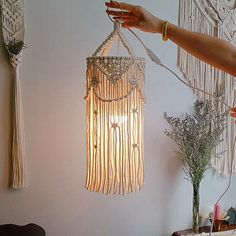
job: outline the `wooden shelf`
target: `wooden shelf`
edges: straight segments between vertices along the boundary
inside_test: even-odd
[[[192,233],[192,229],[187,229],[185,230],[177,231],[172,234],[172,236],[181,236],[185,235],[190,234]],[[220,231],[224,231],[236,229],[236,224],[232,225],[222,224],[221,225]],[[209,233],[210,229],[210,226],[203,226],[205,227],[200,227],[199,232],[200,233],[204,233],[202,232]],[[214,232],[216,232],[215,230]]]
[[[172,234],[172,236],[181,236],[185,235],[190,234],[192,233],[192,229],[187,229],[185,230],[177,231]],[[200,227],[199,232],[200,233],[206,232],[207,234],[210,230],[210,226],[203,226],[205,227]]]

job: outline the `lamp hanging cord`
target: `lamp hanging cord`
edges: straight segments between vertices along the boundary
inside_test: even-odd
[[[179,76],[174,71],[164,64],[162,62],[152,50],[148,48],[145,44],[135,32],[129,28],[128,29],[142,45],[145,50],[146,53],[151,60],[152,61],[156,64],[164,68],[174,75],[180,82],[194,90],[196,90],[205,94],[211,97],[216,98],[229,109],[230,109],[231,111],[232,107],[222,100],[217,98],[216,96],[205,91],[194,86],[190,85],[187,83]],[[223,197],[228,191],[231,185],[232,180],[233,168],[234,163],[234,159],[232,158],[231,163],[229,181],[226,189],[217,201],[215,205],[217,205]],[[211,226],[209,234],[209,236],[211,236],[213,230],[215,211],[215,207],[214,205],[213,217]],[[236,137],[234,137],[233,146],[232,150],[231,151],[232,157],[233,155],[235,151]],[[123,17],[123,10],[121,6],[117,1],[113,1],[111,0],[111,2],[116,2],[117,5],[119,5]],[[108,13],[108,15],[109,18],[113,23],[114,21]],[[122,22],[122,18],[121,16],[121,20]]]
[[[211,97],[215,98],[217,97],[205,91],[194,86],[190,85],[187,83],[177,75],[174,71],[164,64],[162,62],[151,49],[148,48],[144,43],[138,36],[134,31],[129,28],[128,29],[138,40],[143,46],[146,52],[146,53],[151,60],[156,64],[166,69],[174,75],[180,82],[189,87],[193,89],[201,92]],[[219,99],[220,102],[224,104],[227,108],[232,109],[232,107],[225,102],[223,100]]]
[[[180,82],[189,87],[193,89],[201,92],[205,94],[214,98],[216,98],[217,97],[205,91],[194,86],[188,84],[182,79],[171,69],[167,66],[162,63],[161,61],[151,49],[147,48],[147,47],[142,40],[138,37],[136,33],[135,33],[130,29],[128,29],[138,40],[143,46],[147,54],[152,61],[156,64],[166,69],[174,75]],[[233,169],[234,159],[232,158],[231,163],[229,181],[226,189],[217,201],[214,206],[213,217],[211,226],[209,234],[209,236],[211,236],[213,230],[215,211],[215,207],[220,201],[223,197],[228,191],[231,185],[232,179]],[[233,155],[235,151],[236,137],[234,137],[233,146],[232,151],[231,149],[232,155],[230,156],[234,156]],[[232,109],[232,107],[225,102],[223,100],[219,99],[219,102],[223,103],[227,108]]]
[[[136,33],[135,33],[130,29],[128,29],[138,40],[143,46],[147,54],[152,61],[156,64],[166,69],[174,75],[180,82],[189,87],[193,89],[201,92],[205,94],[214,98],[216,98],[217,97],[205,91],[194,86],[188,84],[182,79],[171,69],[167,66],[162,63],[161,61],[151,49],[147,48],[147,47],[142,40],[138,37]],[[231,185],[232,179],[232,177],[234,160],[233,157],[231,161],[230,174],[229,181],[226,189],[220,197],[215,204],[216,205],[218,204],[223,197],[228,191]],[[213,217],[211,226],[209,234],[209,236],[211,236],[213,230],[215,211],[215,207],[214,205]],[[232,107],[225,102],[223,100],[219,99],[219,102],[223,103],[227,108],[232,109]],[[231,149],[232,155],[230,156],[233,156],[235,149],[236,137],[234,137],[233,146],[232,151]]]
[[[180,82],[193,89],[201,92],[210,96],[214,98],[216,98],[217,97],[203,90],[196,87],[192,86],[188,84],[182,79],[171,69],[167,66],[162,63],[161,61],[151,49],[147,48],[147,47],[144,43],[137,35],[137,34],[130,29],[128,29],[138,40],[143,46],[147,54],[152,61],[156,64],[166,69],[174,75]],[[220,201],[223,197],[228,191],[231,185],[232,180],[232,176],[233,170],[234,159],[232,158],[231,163],[229,181],[225,191],[223,193],[217,201],[214,206],[214,208],[212,222],[209,234],[209,236],[211,236],[213,230],[214,222],[215,211],[215,207]],[[231,156],[233,156],[233,155],[235,151],[236,137],[234,137],[233,146],[232,150],[231,151]],[[227,108],[232,109],[228,104],[223,101],[219,99],[220,102],[224,104]]]

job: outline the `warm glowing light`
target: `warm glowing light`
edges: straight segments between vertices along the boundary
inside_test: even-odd
[[[107,194],[124,194],[139,190],[142,187],[144,179],[143,154],[143,116],[144,94],[144,60],[140,58],[136,58],[132,55],[128,57],[106,57],[108,51],[107,44],[111,45],[111,40],[118,36],[130,54],[132,51],[120,32],[115,30],[103,44],[101,45],[93,56],[87,59],[87,93],[86,97],[87,117],[87,169],[86,188],[91,191],[101,192]]]

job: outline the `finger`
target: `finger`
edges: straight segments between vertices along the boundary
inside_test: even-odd
[[[236,113],[230,113],[230,116],[236,118]]]
[[[125,21],[132,21],[130,20],[134,21],[137,19],[133,17],[113,17],[113,20],[118,21],[116,20]]]
[[[107,14],[114,16],[122,17],[122,16],[126,17],[130,17],[130,16],[134,17],[135,15],[131,12],[124,11],[126,12],[120,11],[106,10]]]
[[[123,24],[122,22],[122,27],[127,28],[137,27],[138,25],[138,21],[136,20],[131,20],[127,21],[126,20]]]
[[[130,4],[124,3],[120,3],[113,1],[109,2],[105,2],[105,5],[110,8],[113,8],[118,9],[122,8],[122,10],[133,11],[137,10],[136,9],[136,6]]]

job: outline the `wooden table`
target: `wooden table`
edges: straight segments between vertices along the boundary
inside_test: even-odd
[[[190,234],[192,233],[192,229],[188,229],[179,231],[173,233],[172,236],[181,236],[185,235]],[[221,230],[219,231],[223,231],[236,229],[236,224],[232,225],[223,225],[221,226]],[[205,227],[200,227],[199,232],[200,233],[204,233],[202,232],[209,233],[210,229],[210,226],[203,226]],[[217,231],[212,231],[215,232]]]
[[[173,233],[172,236],[179,236],[186,235],[192,233],[192,229],[188,229],[179,231]],[[210,226],[203,226],[205,227],[200,227],[199,232],[200,233],[206,232],[206,233],[210,231]]]

